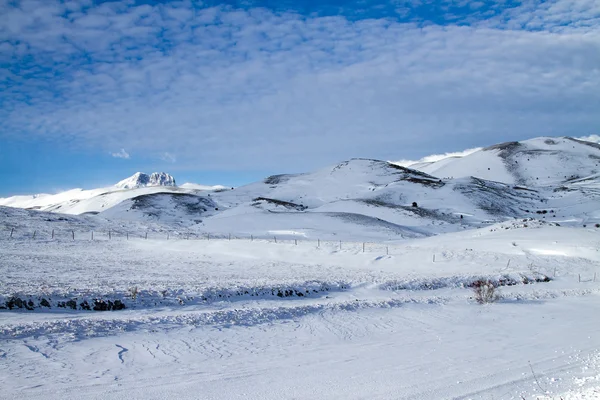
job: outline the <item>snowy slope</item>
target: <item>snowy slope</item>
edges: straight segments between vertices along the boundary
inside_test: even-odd
[[[55,212],[69,214],[97,213],[108,209],[126,200],[142,195],[158,193],[195,193],[199,191],[205,191],[224,190],[223,186],[206,186],[187,183],[180,187],[176,186],[175,180],[171,175],[164,173],[153,173],[149,175],[139,172],[119,182],[113,186],[90,190],[74,189],[53,195],[49,194],[41,194],[29,196],[15,196],[7,198],[0,198],[0,206],[5,206]]]
[[[558,138],[543,137],[517,142],[511,142],[490,146],[461,158],[449,158],[433,163],[414,165],[410,167],[436,176],[443,177],[457,178],[473,176],[483,179],[527,186],[534,186],[561,185],[575,179],[596,175],[600,172],[600,145],[567,137]]]
[[[5,206],[30,209],[46,210],[47,209],[62,204],[67,204],[72,202],[76,202],[89,199],[115,189],[113,188],[101,188],[92,190],[74,189],[53,195],[51,194],[39,194],[28,196],[16,196],[5,198],[0,198],[0,205]]]
[[[503,143],[472,152],[464,157],[448,157],[436,162],[425,162],[406,168],[383,161],[367,159],[353,159],[309,173],[278,175],[234,189],[187,184],[177,187],[173,177],[162,172],[149,175],[138,173],[112,187],[88,191],[74,190],[56,195],[22,196],[0,200],[0,204],[70,214],[100,213],[106,219],[153,222],[207,233],[252,235],[262,237],[272,236],[274,232],[293,232],[294,236],[330,238],[363,235],[368,238],[391,239],[452,232],[510,219],[537,217],[567,225],[594,224],[600,222],[600,145],[569,138],[538,138],[519,142]]]
[[[176,186],[175,178],[166,173],[162,172],[158,173],[156,172],[149,175],[141,172],[137,172],[132,176],[121,181],[116,184],[115,187],[124,189],[128,189],[151,186]]]
[[[100,216],[104,218],[116,220],[147,221],[155,221],[175,227],[184,227],[201,223],[204,218],[214,214],[218,211],[218,207],[210,197],[199,196],[188,193],[145,193],[125,200],[101,213]]]
[[[266,235],[266,228],[269,224],[278,226],[281,231],[286,224],[288,229],[310,237],[327,229],[317,229],[319,224],[338,235],[345,230],[331,221],[331,217],[353,219],[359,225],[370,228],[376,225],[391,224],[399,227],[403,234],[409,231],[428,235],[478,226],[484,222],[526,215],[525,209],[535,209],[540,200],[536,192],[515,189],[509,185],[481,180],[465,179],[443,180],[424,173],[377,160],[354,159],[312,173],[271,176],[260,182],[237,188],[232,191],[212,194],[213,198],[222,205],[223,212],[205,220],[206,229],[220,231],[220,224],[231,230]]]
[[[211,191],[226,190],[230,188],[220,185],[212,185],[214,186],[207,185],[203,185],[192,183],[185,183],[181,185],[179,185],[180,188],[204,191]]]

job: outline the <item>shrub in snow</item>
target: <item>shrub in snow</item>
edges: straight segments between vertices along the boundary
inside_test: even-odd
[[[474,299],[480,304],[484,304],[496,302],[500,297],[493,282],[489,280],[478,280],[473,283]]]
[[[413,202],[412,205],[412,207],[418,207],[418,206],[417,202]]]
[[[129,292],[132,299],[135,301],[139,293],[138,288],[136,285],[135,287],[129,288]]]

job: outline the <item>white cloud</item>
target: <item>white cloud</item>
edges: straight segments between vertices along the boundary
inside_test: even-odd
[[[456,152],[452,152],[441,154],[430,155],[422,158],[418,160],[408,160],[390,161],[394,164],[399,165],[405,167],[409,167],[412,165],[419,163],[431,163],[443,160],[448,158],[455,157],[464,157],[482,149],[480,146],[476,148],[466,149],[467,150]]]
[[[122,149],[118,152],[114,153],[110,153],[112,157],[117,158],[128,159],[130,158],[130,154],[128,153],[123,149]]]
[[[175,163],[176,161],[176,156],[168,152],[164,152],[161,156],[160,158],[164,161],[170,162],[171,163]]]
[[[543,4],[529,1],[473,26],[424,26],[381,19],[350,21],[342,17],[305,17],[290,13],[274,13],[265,9],[235,10],[224,8],[195,9],[190,2],[132,6],[119,2],[106,2],[99,5],[22,0],[18,9],[0,0],[0,41],[6,40],[0,52],[0,62],[10,67],[0,71],[0,82],[14,82],[1,89],[0,140],[16,136],[65,140],[107,151],[124,146],[161,159],[165,148],[182,163],[194,162],[198,169],[305,169],[356,156],[394,159],[432,152],[442,153],[449,148],[471,147],[544,135],[577,135],[599,127],[600,79],[600,26],[596,3],[589,0],[589,9],[572,0],[560,0]]]

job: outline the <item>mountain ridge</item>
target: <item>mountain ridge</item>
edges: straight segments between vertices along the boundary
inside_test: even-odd
[[[343,232],[360,231],[374,237],[409,237],[422,234],[429,235],[477,227],[516,218],[538,218],[562,224],[598,223],[600,217],[600,145],[576,139],[540,137],[519,142],[506,142],[486,147],[462,157],[453,157],[429,163],[421,163],[413,168],[375,159],[355,158],[311,172],[276,175],[233,189],[216,186],[209,190],[198,190],[204,186],[187,184],[176,186],[174,178],[163,172],[150,175],[137,173],[113,187],[88,191],[71,191],[56,196],[21,199],[6,204],[6,199],[0,199],[0,204],[68,214],[94,214],[112,220],[150,221],[192,230],[222,233],[240,232],[264,236],[276,232],[293,232],[304,235],[340,236]]]
[[[141,172],[138,172],[130,177],[120,181],[114,186],[118,188],[129,189],[142,187],[155,186],[177,186],[176,183],[175,178],[169,174],[164,172],[155,172],[149,175]]]

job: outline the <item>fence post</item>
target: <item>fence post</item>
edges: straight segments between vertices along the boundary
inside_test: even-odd
[[[251,241],[253,241],[253,235],[251,235]]]
[[[596,282],[596,271],[594,274],[593,282]]]
[[[145,236],[146,241],[147,240],[148,234],[146,231]]]
[[[207,240],[210,241],[210,233],[207,233]]]
[[[109,240],[111,240],[111,233],[110,229],[108,233],[109,235]]]
[[[274,235],[274,240],[276,244],[277,242],[277,240],[275,236]]]
[[[12,239],[14,230],[14,228],[11,228],[10,238]]]
[[[511,260],[509,259],[507,263],[507,269],[509,267],[510,263]]]
[[[580,283],[581,281],[581,274],[578,274],[578,277]]]
[[[341,251],[342,247],[342,242],[340,239],[340,247],[339,245]]]
[[[74,230],[73,232],[72,230],[72,240],[75,240]]]
[[[169,233],[167,233],[167,240],[169,240]]]
[[[297,239],[295,239],[295,245],[297,245]]]
[[[127,231],[126,236],[127,240],[129,240],[129,235]]]
[[[228,239],[230,242],[231,238],[231,234],[228,235]]]
[[[365,242],[363,242],[362,251],[364,254],[365,250]]]
[[[435,264],[435,254],[433,254],[433,261]]]
[[[53,228],[52,233],[52,239],[54,239],[54,234],[55,236],[54,230]]]
[[[35,239],[36,233],[35,229],[33,235],[32,239]]]
[[[390,247],[386,246],[386,255],[389,255],[389,248]]]
[[[319,249],[320,245],[320,239],[318,239],[318,246],[317,246]]]
[[[94,233],[95,232],[91,231],[91,238],[92,242],[94,239]]]

